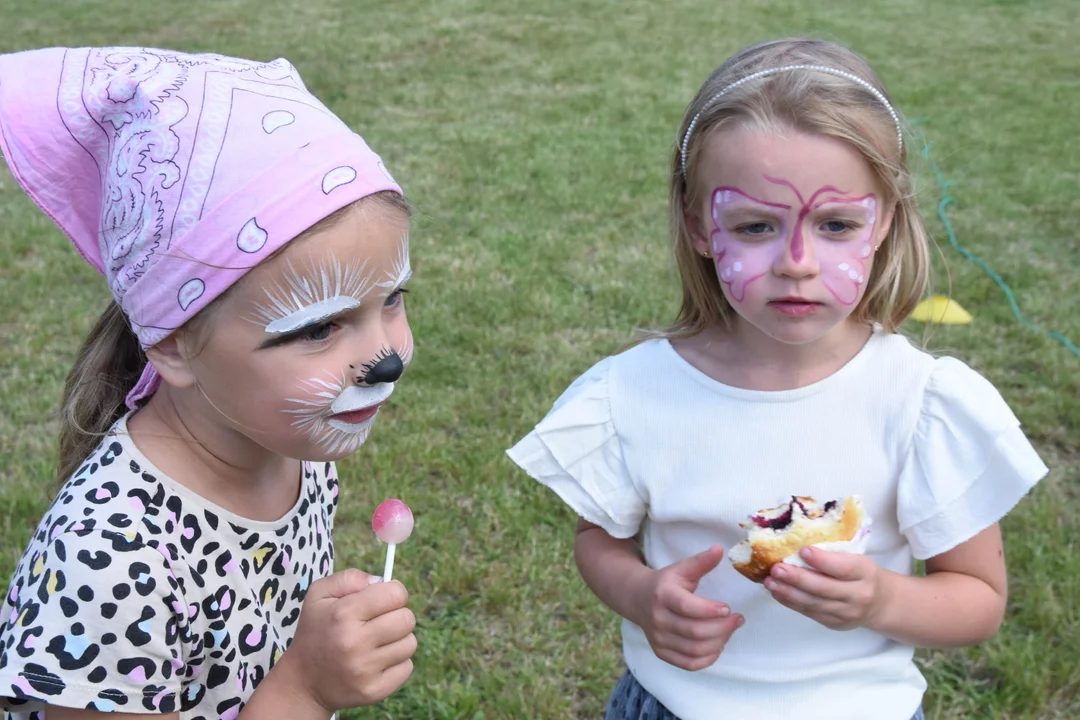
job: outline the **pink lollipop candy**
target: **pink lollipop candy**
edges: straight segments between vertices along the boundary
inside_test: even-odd
[[[381,503],[377,508],[372,518],[372,527],[378,539],[387,543],[387,553],[383,579],[386,583],[391,580],[396,548],[397,544],[404,541],[411,535],[414,525],[414,519],[411,511],[407,504],[398,499],[388,499]]]

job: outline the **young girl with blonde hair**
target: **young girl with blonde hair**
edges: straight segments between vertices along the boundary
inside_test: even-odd
[[[973,645],[993,637],[1001,623],[1008,593],[999,521],[1047,471],[997,390],[956,358],[930,356],[896,332],[927,289],[929,241],[914,200],[902,119],[875,73],[853,52],[830,42],[793,39],[768,42],[740,51],[710,75],[687,110],[672,159],[670,200],[673,249],[682,284],[682,303],[674,325],[597,364],[574,382],[540,423],[508,453],[531,476],[552,489],[580,516],[574,550],[582,577],[601,600],[623,617],[623,650],[628,670],[610,697],[607,719],[797,718],[804,720],[906,720],[920,717],[926,683],[913,662],[914,648]],[[865,553],[808,547],[753,582],[720,558],[747,537],[741,522],[796,495],[824,502],[857,495],[870,522]],[[757,515],[757,523],[780,531],[788,519]],[[926,560],[926,577],[913,575],[913,559]]]

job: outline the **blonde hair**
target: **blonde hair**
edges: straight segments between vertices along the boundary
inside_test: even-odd
[[[148,360],[122,309],[115,301],[111,301],[87,337],[66,380],[59,414],[61,427],[59,436],[57,470],[52,489],[55,490],[74,474],[116,421],[127,412],[126,397],[140,377]],[[265,263],[293,244],[330,228],[350,213],[373,201],[380,207],[410,214],[410,207],[405,199],[397,192],[385,191],[364,197],[324,217],[281,248],[261,261]],[[238,282],[216,298],[175,332],[192,333],[196,344],[204,343],[211,331],[215,310],[238,287]]]
[[[870,90],[847,78],[810,70],[792,70],[754,79],[731,88],[716,100],[717,93],[755,72],[790,65],[817,65],[852,74],[866,81],[888,99],[884,85],[862,58],[844,47],[828,41],[805,39],[781,39],[754,45],[732,56],[708,77],[685,112],[672,158],[669,201],[671,241],[682,287],[681,307],[673,325],[642,337],[689,338],[718,323],[729,325],[735,312],[723,295],[712,260],[697,255],[686,216],[701,205],[696,173],[703,146],[718,130],[745,127],[766,131],[783,129],[842,140],[865,159],[882,191],[881,208],[895,208],[891,228],[878,249],[865,294],[850,316],[857,321],[880,324],[886,332],[895,332],[926,293],[929,281],[929,239],[913,196],[913,184],[905,149],[898,146],[896,121],[887,108]],[[686,147],[686,177],[682,171],[682,145],[693,118],[698,117]]]

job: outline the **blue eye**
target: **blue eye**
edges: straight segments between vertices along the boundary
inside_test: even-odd
[[[399,289],[391,293],[386,299],[384,303],[384,307],[389,308],[394,308],[404,304],[404,295],[410,291],[406,288],[399,288]]]
[[[823,223],[822,227],[826,232],[834,234],[839,234],[853,229],[853,225],[851,223],[839,220],[831,220]]]
[[[769,223],[763,222],[756,222],[742,225],[736,228],[736,232],[746,235],[753,236],[763,235],[769,232],[773,229]]]

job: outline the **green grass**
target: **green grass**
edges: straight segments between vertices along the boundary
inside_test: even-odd
[[[572,514],[550,493],[516,472],[501,451],[529,429],[572,378],[627,339],[635,326],[660,324],[672,316],[676,290],[665,239],[666,168],[680,114],[704,77],[734,49],[768,37],[805,34],[840,40],[868,57],[909,118],[919,118],[957,201],[948,211],[962,243],[993,264],[1011,285],[1028,318],[1080,341],[1080,250],[1075,228],[1080,209],[1080,82],[1077,75],[1075,0],[1009,1],[849,0],[812,4],[793,0],[545,3],[538,1],[227,0],[161,4],[91,0],[34,3],[0,0],[0,52],[48,45],[145,44],[294,62],[311,88],[376,147],[417,206],[410,316],[417,339],[417,359],[364,451],[341,465],[343,489],[337,536],[340,565],[377,569],[382,555],[368,528],[369,512],[386,495],[404,496],[417,513],[417,531],[400,552],[396,575],[408,585],[420,624],[415,676],[383,706],[351,714],[355,718],[596,718],[621,668],[616,620],[585,588],[572,565]],[[1080,362],[1058,343],[1020,327],[997,286],[945,244],[953,295],[977,317],[971,326],[934,329],[933,348],[957,355],[985,374],[1006,396],[1054,472],[1004,521],[1012,584],[1007,621],[998,637],[978,648],[918,655],[930,682],[929,717],[946,720],[1080,718]],[[106,302],[106,287],[0,168],[0,575],[10,573],[45,503],[56,425],[50,418],[78,343]],[[932,217],[940,190],[924,171],[919,201]]]

